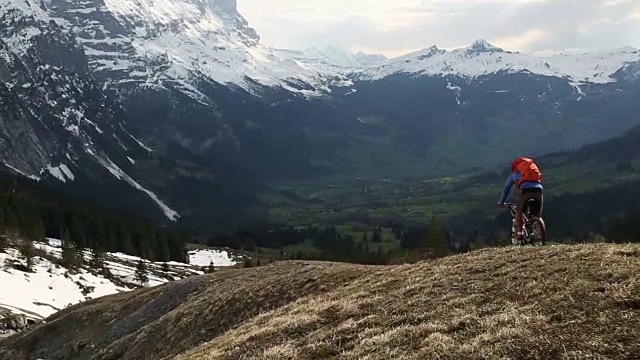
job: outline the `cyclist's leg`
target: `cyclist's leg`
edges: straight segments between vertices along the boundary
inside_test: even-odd
[[[522,240],[524,235],[523,228],[524,219],[523,212],[526,211],[527,203],[529,194],[520,192],[522,191],[518,189],[517,194],[517,205],[515,217],[516,219],[515,225],[516,231],[516,240]]]
[[[532,219],[542,219],[543,203],[543,193],[539,192],[541,193],[529,193],[529,199],[533,199],[534,201],[530,203],[530,212]]]
[[[530,214],[532,221],[532,230],[536,235],[535,239],[530,239],[536,243],[542,241],[543,246],[545,244],[547,235],[546,234],[546,227],[544,221],[542,217],[543,203],[543,195],[541,191],[536,193],[529,193],[530,197],[533,201],[530,204]]]
[[[531,206],[531,216],[533,220],[538,222],[540,224],[541,228],[542,231],[546,232],[546,226],[544,220],[542,216],[543,206],[543,202],[544,198],[542,193],[537,193],[535,197],[535,201]]]

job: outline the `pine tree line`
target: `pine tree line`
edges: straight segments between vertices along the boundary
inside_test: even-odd
[[[186,261],[185,243],[190,240],[187,236],[162,229],[149,222],[141,220],[129,215],[108,210],[93,203],[85,203],[71,199],[55,191],[8,174],[0,174],[0,181],[0,231],[4,234],[14,234],[30,241],[42,241],[46,237],[62,239],[68,255],[70,250],[78,253],[84,249],[90,249],[97,253],[112,252],[120,252],[145,258],[151,261]],[[70,255],[67,259],[73,260]]]

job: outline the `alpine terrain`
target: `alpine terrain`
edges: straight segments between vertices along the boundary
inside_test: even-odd
[[[430,46],[394,58],[322,45],[299,50],[268,47],[237,9],[236,0],[0,0],[0,360],[9,359],[483,359],[487,358],[570,359],[595,358],[633,359],[640,351],[640,260],[640,203],[640,87],[640,50],[631,47],[545,56],[509,51],[480,38],[457,50]],[[511,246],[512,212],[495,206],[515,156],[533,157],[543,170],[546,243],[538,247]]]
[[[209,268],[233,266],[237,263],[226,251],[206,250],[194,250],[189,252],[188,263],[172,262],[155,262],[122,253],[104,253],[96,255],[96,251],[86,250],[81,253],[86,265],[78,268],[68,268],[59,265],[65,261],[65,248],[59,239],[46,239],[46,241],[34,243],[34,252],[39,253],[25,262],[24,251],[13,247],[5,249],[0,254],[0,278],[5,290],[0,293],[0,338],[4,337],[37,323],[68,306],[103,296],[129,291],[143,286],[155,286],[168,282],[200,274]]]
[[[26,330],[0,342],[0,359],[74,358],[91,359],[274,359],[485,359],[489,358],[566,359],[601,358],[632,359],[639,351],[638,283],[634,276],[640,269],[638,245],[559,245],[536,248],[487,249],[437,260],[408,265],[376,267],[322,262],[284,261],[256,269],[239,269],[192,277],[158,286],[105,297],[68,307],[48,318],[45,324]]]

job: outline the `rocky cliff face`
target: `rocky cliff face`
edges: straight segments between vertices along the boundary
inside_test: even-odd
[[[45,21],[46,17],[41,18],[29,13],[30,6],[10,8],[8,3],[0,11],[2,24],[0,46],[0,115],[2,138],[0,150],[4,163],[27,174],[34,176],[44,173],[58,177],[61,181],[72,180],[81,162],[110,163],[120,162],[128,156],[136,157],[145,152],[144,146],[126,130],[123,111],[101,89],[90,74],[83,48],[77,44],[74,37],[54,21]]]
[[[180,213],[166,203],[173,201],[180,203],[182,211],[191,212],[191,207],[201,203],[184,204],[181,200],[184,196],[175,188],[182,188],[186,182],[205,188],[201,194],[208,201],[217,200],[220,189],[216,189],[227,177],[216,172],[233,173],[233,169],[221,167],[157,141],[158,149],[152,149],[133,135],[135,131],[127,121],[128,117],[116,98],[103,90],[105,84],[95,79],[96,74],[86,48],[77,41],[78,37],[70,31],[68,23],[49,15],[46,7],[53,4],[27,1],[13,1],[0,5],[0,87],[0,160],[8,168],[37,180],[50,182],[55,186],[64,188],[82,197],[106,202],[111,205],[160,220],[177,220]]]

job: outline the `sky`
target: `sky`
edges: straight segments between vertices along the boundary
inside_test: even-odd
[[[607,50],[628,46],[640,48],[640,0],[267,0],[237,0],[240,12],[261,37],[261,42],[268,46],[292,49],[304,49],[310,47],[337,46],[351,50],[372,53],[381,53],[389,57],[397,56],[434,45],[446,49],[469,46],[474,40],[483,39],[506,50],[517,51],[541,55],[554,53]]]

